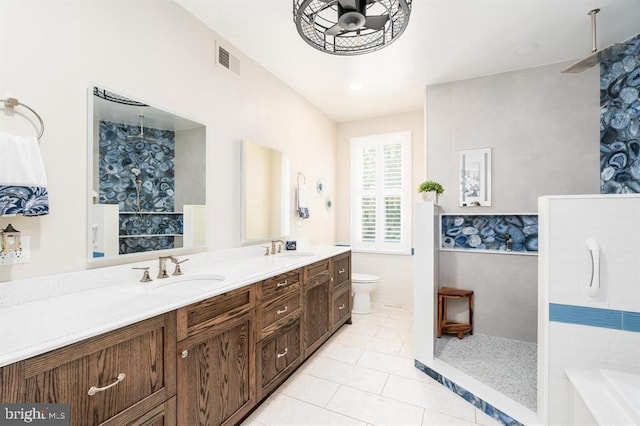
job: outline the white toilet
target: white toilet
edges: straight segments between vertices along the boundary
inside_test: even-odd
[[[371,314],[371,302],[370,293],[375,290],[379,277],[374,275],[355,273],[353,273],[351,279],[351,283],[353,295],[352,314]]]

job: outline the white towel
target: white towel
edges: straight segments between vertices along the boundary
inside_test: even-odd
[[[0,132],[0,152],[4,161],[0,165],[0,215],[13,214],[23,214],[27,216],[34,216],[48,214],[47,180],[38,142],[35,137],[21,137]]]

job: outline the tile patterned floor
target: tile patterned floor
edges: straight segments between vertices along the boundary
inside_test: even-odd
[[[473,425],[499,425],[497,422],[418,370],[414,366],[412,343],[413,320],[411,309],[374,304],[372,315],[353,315],[353,324],[344,326],[268,399],[242,423],[243,426],[318,425]]]

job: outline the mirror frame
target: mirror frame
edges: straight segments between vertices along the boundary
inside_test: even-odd
[[[209,214],[205,212],[205,233],[203,245],[194,247],[184,247],[132,253],[108,257],[93,257],[93,230],[91,226],[92,210],[94,194],[94,174],[95,170],[94,143],[94,86],[146,104],[159,111],[202,125],[205,131],[204,141],[205,157],[208,151],[208,143],[207,126],[200,121],[184,115],[176,113],[169,109],[145,102],[134,96],[130,96],[99,83],[89,82],[87,89],[87,162],[86,191],[87,197],[86,206],[86,220],[85,224],[86,230],[86,256],[88,269],[143,261],[152,259],[156,259],[160,256],[172,255],[179,256],[194,253],[207,252],[209,243]],[[205,184],[205,207],[210,204],[206,183]],[[207,177],[209,173],[205,165],[205,182],[208,182]]]
[[[464,150],[459,151],[459,207],[486,207],[491,206],[491,172],[492,168],[491,163],[491,148]],[[470,182],[477,186],[477,195],[469,194],[465,188]],[[469,176],[472,172],[475,176]]]
[[[254,244],[267,241],[280,240],[284,240],[289,235],[291,219],[291,198],[290,194],[291,190],[291,167],[288,153],[260,144],[248,139],[241,141],[241,193],[240,197],[241,207],[241,233],[240,237],[243,244]],[[278,152],[282,155],[281,186],[280,185],[281,202],[280,233],[272,235],[253,238],[246,238],[247,203],[246,200],[250,193],[247,187],[246,176],[246,143],[251,143]]]

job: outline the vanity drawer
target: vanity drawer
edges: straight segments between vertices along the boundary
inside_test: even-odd
[[[268,338],[263,340],[258,343],[257,357],[257,374],[259,399],[264,397],[287,378],[302,361],[301,331],[300,318],[299,318],[279,330]]]
[[[180,341],[218,326],[228,320],[236,318],[240,316],[255,306],[255,285],[249,285],[205,300],[179,309],[177,311],[177,333],[178,341]]]
[[[70,403],[71,425],[94,424],[130,424],[135,420],[162,404],[176,394],[175,367],[175,314],[169,313],[81,342],[64,347],[21,362],[25,381],[21,383],[21,403]]]
[[[262,303],[267,302],[276,298],[286,293],[300,290],[301,275],[302,271],[301,269],[296,269],[296,270],[281,274],[265,280],[258,284],[259,290],[259,298]]]
[[[312,264],[306,267],[307,279],[305,284],[305,288],[311,287],[322,284],[327,281],[330,281],[331,277],[331,263],[330,259],[326,259]]]
[[[345,253],[345,254],[337,256],[333,260],[333,289],[338,289],[350,283],[351,273],[351,258],[350,253]]]
[[[301,294],[299,290],[290,293],[285,296],[259,308],[258,313],[261,323],[261,336],[265,337],[277,330],[279,326],[278,324],[287,319],[300,316],[301,298]]]
[[[350,302],[351,304],[351,296],[350,285],[337,293],[333,295],[332,306],[332,326],[335,328],[339,328],[350,316],[351,310]]]

